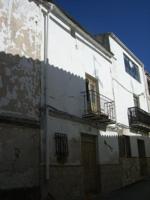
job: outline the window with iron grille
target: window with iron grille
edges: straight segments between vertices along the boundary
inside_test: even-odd
[[[65,162],[68,156],[68,139],[67,134],[59,133],[55,133],[55,146],[57,159],[58,161],[62,161]]]

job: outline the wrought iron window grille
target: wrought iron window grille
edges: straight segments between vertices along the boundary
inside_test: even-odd
[[[55,133],[55,147],[57,160],[61,162],[65,162],[67,158],[69,153],[68,150],[68,139],[67,134],[57,133]]]

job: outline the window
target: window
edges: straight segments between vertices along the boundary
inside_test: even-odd
[[[121,135],[123,136],[119,136],[119,151],[120,157],[131,157],[131,150],[130,141],[130,137],[129,136]]]
[[[55,133],[55,146],[57,159],[58,161],[65,162],[68,155],[68,139],[66,134],[59,133]]]
[[[145,143],[144,140],[138,139],[137,140],[138,148],[139,158],[143,158],[146,157],[145,147]]]
[[[150,80],[148,79],[147,78],[148,90],[150,96]]]
[[[135,95],[133,95],[134,102],[134,106],[138,108],[140,108],[139,97]]]
[[[86,74],[86,87],[87,103],[88,111],[97,112],[100,110],[100,106],[99,93],[98,84],[98,80],[92,76],[88,74]]]
[[[128,58],[129,57],[124,54],[124,58],[125,68],[126,72],[130,75],[135,79],[140,82],[139,68],[138,67],[135,63]]]

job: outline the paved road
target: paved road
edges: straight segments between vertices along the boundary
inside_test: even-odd
[[[145,180],[132,185],[119,190],[111,193],[110,195],[103,199],[101,200],[150,200],[150,178],[149,180]]]

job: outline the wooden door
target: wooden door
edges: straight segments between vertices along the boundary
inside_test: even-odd
[[[82,161],[83,171],[84,189],[85,193],[93,193],[97,192],[98,188],[98,171],[97,154],[97,138],[98,137],[89,135],[83,134],[82,133],[81,140],[81,151]]]
[[[98,80],[95,78],[87,74],[86,75],[86,90],[88,98],[87,97],[88,101],[88,110],[96,113],[100,110],[100,100],[99,93],[98,84]]]
[[[139,139],[137,140],[138,146],[139,159],[140,171],[140,175],[142,176],[146,176],[147,174],[147,163],[145,149],[145,145],[144,140]]]

